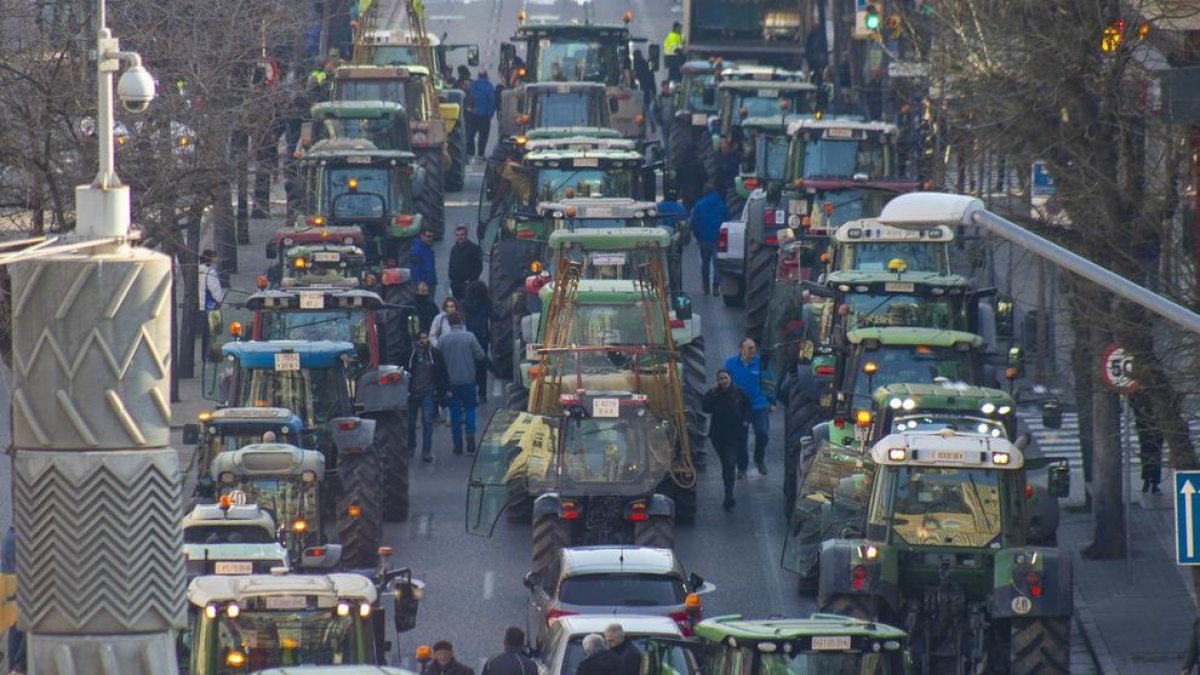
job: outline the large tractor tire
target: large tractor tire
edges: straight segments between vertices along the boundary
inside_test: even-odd
[[[877,619],[878,609],[878,599],[874,596],[863,596],[847,594],[838,594],[830,597],[826,602],[822,603],[819,612],[824,613],[835,614],[872,622]]]
[[[696,154],[704,169],[708,182],[714,182],[718,180],[720,174],[718,153],[711,140],[710,136],[705,129],[694,134]],[[738,214],[730,213],[735,219]]]
[[[693,134],[689,120],[672,119],[667,148],[667,165],[675,176],[679,175],[681,167],[690,162],[696,161],[695,144],[693,140]]]
[[[407,335],[408,328],[407,323],[408,312],[400,309],[385,309],[379,311],[379,321],[382,335],[379,347],[381,363],[389,365],[407,366],[403,361],[411,347],[411,340]],[[405,305],[410,304],[412,297],[411,283],[402,285],[385,287],[383,301],[388,304]]]
[[[513,382],[509,383],[506,389],[506,407],[508,410],[521,411],[527,411],[529,407],[529,401],[530,391],[524,386],[522,382],[514,380]]]
[[[532,527],[532,550],[531,571],[539,575],[545,582],[550,582],[557,576],[560,551],[571,545],[570,523],[553,513],[539,515],[534,521]]]
[[[746,242],[745,265],[745,323],[747,335],[761,343],[764,332],[774,277],[776,250],[765,245],[761,210],[754,206],[755,213],[748,214],[745,235]]]
[[[463,190],[465,183],[466,161],[466,143],[465,114],[457,120],[452,132],[448,135],[447,148],[450,164],[445,176],[445,190],[455,192]]]
[[[399,411],[377,417],[375,445],[383,461],[384,489],[383,494],[383,517],[385,521],[394,522],[407,520],[410,508],[409,471],[413,449],[409,446],[407,411]]]
[[[635,524],[633,545],[657,548],[673,549],[675,541],[675,533],[674,520],[669,516],[651,516],[646,520]]]
[[[369,452],[357,455],[338,457],[338,475],[341,488],[336,500],[338,537],[343,549],[342,562],[345,568],[360,569],[374,568],[378,561],[378,550],[382,540],[383,509],[382,488],[382,468],[376,449],[372,448]],[[350,515],[351,507],[357,507],[359,513],[357,517]]]
[[[1012,620],[1010,662],[1009,675],[1066,675],[1070,670],[1070,617],[1038,617],[1025,619],[1016,618]]]
[[[508,378],[514,371],[513,355],[514,333],[514,301],[524,299],[519,296],[524,293],[524,279],[517,270],[508,269],[504,264],[504,257],[501,252],[502,242],[496,242],[491,249],[489,261],[489,282],[494,308],[491,324],[489,356],[501,377]]]
[[[439,147],[424,150],[420,157],[420,164],[424,171],[425,175],[423,188],[413,194],[416,211],[423,216],[423,227],[432,231],[436,240],[443,240],[445,231],[444,192],[445,188],[444,182],[445,172],[443,161],[443,149]]]
[[[707,376],[705,343],[703,335],[696,336],[679,350],[682,364],[683,391],[690,446],[695,460],[698,467],[707,463],[702,460],[707,437],[707,416],[702,412],[703,396],[706,389]]]

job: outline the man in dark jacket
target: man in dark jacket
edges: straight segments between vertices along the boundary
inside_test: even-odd
[[[425,675],[474,675],[473,669],[457,661],[454,657],[452,644],[446,640],[439,640],[432,645],[433,660],[425,670]]]
[[[700,254],[703,291],[705,295],[719,291],[719,282],[717,270],[713,261],[717,239],[721,224],[729,218],[725,202],[717,186],[709,184],[706,188],[706,195],[693,205],[690,221],[690,228],[698,244]]]
[[[451,292],[454,298],[461,302],[465,299],[467,286],[480,278],[483,268],[482,251],[479,245],[469,240],[466,226],[460,225],[455,228],[455,241],[450,253],[448,272],[450,283]]]
[[[747,429],[751,412],[749,402],[743,391],[734,385],[730,372],[723,368],[718,371],[716,385],[705,393],[702,404],[703,411],[710,415],[709,438],[721,462],[724,491],[723,509],[730,510],[735,504],[733,489],[735,478],[735,466],[739,456],[745,452]]]
[[[432,230],[422,229],[418,237],[412,242],[410,253],[411,282],[418,284],[423,283],[428,285],[430,290],[429,294],[431,298],[436,298],[436,289],[438,282],[436,268],[435,253],[433,249],[434,235]]]
[[[486,70],[481,69],[476,80],[471,83],[468,108],[470,134],[467,139],[467,156],[474,155],[482,159],[486,157],[486,149],[490,132],[491,120],[495,113],[496,107],[496,91],[494,86],[490,81]]]
[[[605,628],[604,635],[605,641],[609,649],[621,659],[622,665],[621,675],[640,675],[641,671],[642,653],[638,647],[626,638],[622,624],[612,623]]]
[[[422,462],[432,462],[431,448],[434,414],[439,403],[446,398],[448,382],[446,363],[441,353],[432,347],[427,331],[421,331],[406,364],[410,379],[409,384],[408,416],[409,422],[409,448],[415,448],[415,439],[418,410],[421,414],[422,436]]]
[[[538,675],[538,665],[523,652],[525,635],[523,630],[515,626],[511,626],[505,630],[504,643],[504,651],[487,659],[480,675]]]
[[[589,634],[583,640],[583,646],[585,657],[579,664],[576,671],[576,675],[624,675],[624,665],[621,657],[606,647],[604,637],[598,634]]]
[[[422,282],[416,284],[413,302],[414,311],[418,319],[419,326],[419,330],[427,332],[430,330],[433,319],[441,312],[432,297],[432,290],[427,283]]]

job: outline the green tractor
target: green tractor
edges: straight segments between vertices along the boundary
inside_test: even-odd
[[[1022,451],[1005,438],[946,429],[940,432],[907,431],[883,437],[871,447],[868,473],[851,479],[853,486],[839,486],[840,497],[861,502],[863,519],[820,545],[818,605],[822,610],[873,621],[889,621],[905,629],[912,642],[917,674],[998,672],[1019,675],[1069,672],[1072,595],[1071,558],[1056,548],[1031,545],[1028,532],[1026,463]],[[1065,493],[1065,479],[1050,490],[1056,497]]]
[[[381,538],[385,502],[392,500],[407,502],[407,498],[390,497],[386,492],[404,490],[408,484],[385,486],[384,479],[394,458],[408,459],[406,450],[380,447],[380,441],[403,441],[404,436],[377,434],[377,420],[357,415],[352,397],[353,380],[349,369],[355,358],[357,348],[350,342],[333,341],[307,342],[293,341],[231,342],[221,348],[227,364],[219,385],[219,399],[229,407],[275,407],[291,409],[303,422],[300,446],[319,450],[326,459],[326,479],[332,481],[337,496],[335,523],[347,566],[368,567],[374,565]],[[406,386],[398,371],[395,383],[387,386]]]
[[[668,107],[663,132],[666,143],[666,164],[673,179],[679,175],[685,164],[704,162],[703,156],[711,153],[711,134],[710,123],[718,114],[717,86],[720,81],[720,72],[723,66],[714,60],[688,61],[681,68],[681,81],[671,85],[669,98],[660,100],[660,105]]]
[[[521,86],[513,95],[516,101],[516,113],[511,117],[500,116],[497,122],[501,140],[527,135],[532,131],[546,128],[553,129],[574,129],[587,128],[612,129],[609,103],[607,99],[605,85],[595,82],[575,81],[532,83]],[[619,138],[621,133],[613,129]]]

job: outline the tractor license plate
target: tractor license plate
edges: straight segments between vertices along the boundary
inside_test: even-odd
[[[598,398],[593,400],[593,417],[600,418],[615,418],[619,417],[619,399],[609,398]]]
[[[930,452],[930,458],[933,462],[956,463],[961,463],[966,461],[967,457],[965,451],[945,450],[934,450]],[[979,453],[973,453],[977,455]]]
[[[779,90],[771,89],[758,90],[758,96],[761,98],[779,98],[780,94]]]
[[[613,209],[609,207],[594,207],[587,210],[585,214],[587,217],[596,218],[609,218],[613,217],[614,213]]]
[[[267,610],[304,610],[307,606],[307,602],[305,596],[268,596],[265,600]]]
[[[701,113],[692,113],[692,125],[697,126],[706,126],[708,122],[708,118],[707,114]]]
[[[825,132],[825,137],[829,138],[850,139],[854,137],[854,130],[847,128],[828,128]]]
[[[595,168],[599,166],[599,162],[598,158],[588,158],[578,158],[574,159],[573,166],[577,168]]]
[[[275,355],[275,371],[300,371],[300,355],[297,353],[279,353]]]
[[[626,260],[624,251],[615,253],[596,253],[592,254],[591,259],[592,264],[596,266],[623,266]]]
[[[221,575],[244,575],[252,573],[253,567],[251,562],[239,561],[220,561],[215,563],[214,574]]]
[[[906,282],[885,282],[885,292],[908,293],[914,292],[915,288],[914,283]]]
[[[301,309],[324,309],[324,293],[301,291],[299,294],[300,306]]]
[[[372,156],[351,156],[346,158],[346,162],[349,164],[371,164],[372,160]]]
[[[814,636],[812,639],[812,650],[817,651],[845,651],[851,649],[851,636]]]
[[[336,252],[316,252],[313,254],[315,262],[340,262],[340,254]]]

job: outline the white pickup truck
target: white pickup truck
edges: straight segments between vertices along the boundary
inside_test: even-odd
[[[744,299],[745,236],[748,205],[752,202],[748,197],[736,219],[723,223],[718,233],[715,264],[720,276],[720,292],[726,306],[742,306]]]

